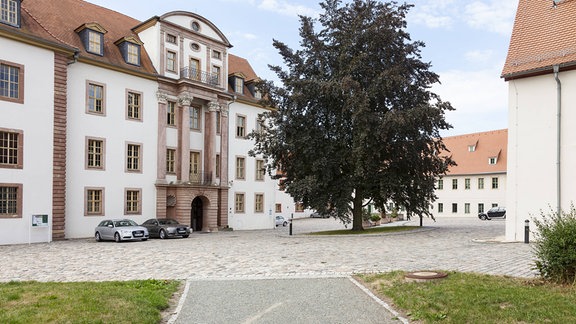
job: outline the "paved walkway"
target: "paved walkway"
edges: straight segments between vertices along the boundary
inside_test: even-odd
[[[294,221],[293,236],[288,236],[288,227],[272,230],[223,232],[206,234],[194,233],[189,239],[151,240],[144,242],[127,242],[119,244],[112,242],[96,242],[92,239],[86,239],[24,245],[0,246],[0,281],[23,280],[52,281],[100,281],[157,278],[166,279],[254,278],[271,277],[327,277],[347,275],[362,272],[378,272],[394,270],[452,270],[524,277],[534,276],[531,248],[529,244],[497,242],[504,234],[504,220],[482,221],[475,219],[454,219],[444,218],[434,222],[425,218],[424,228],[415,232],[383,235],[309,236],[302,233],[321,229],[338,228],[343,226],[333,219],[303,219]]]
[[[268,230],[225,232],[207,234],[195,233],[186,239],[157,240],[153,239],[145,242],[95,242],[93,238],[26,245],[0,246],[0,282],[15,280],[60,281],[100,281],[142,279],[187,279],[186,291],[169,323],[351,323],[397,323],[398,319],[382,301],[368,298],[369,293],[352,284],[351,275],[356,273],[383,272],[394,270],[451,270],[523,277],[533,277],[532,247],[528,244],[502,242],[505,225],[503,220],[483,221],[474,218],[464,219],[443,218],[435,222],[425,218],[424,227],[415,231],[375,235],[311,236],[304,233],[314,231],[340,228],[344,226],[333,219],[294,219],[293,236],[288,235],[289,227]],[[349,320],[342,321],[329,316],[350,316]],[[403,225],[399,222],[387,226]],[[415,221],[406,223],[417,226]]]

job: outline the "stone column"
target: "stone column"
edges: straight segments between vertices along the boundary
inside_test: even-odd
[[[158,102],[158,132],[157,155],[157,182],[164,183],[166,182],[166,162],[166,152],[167,148],[166,143],[166,126],[168,95],[163,92],[159,91],[156,93]]]
[[[229,151],[229,120],[228,116],[229,108],[229,103],[223,103],[220,108],[221,112],[221,125],[220,158],[221,170],[220,174],[221,186],[228,187],[229,176],[228,175],[228,167],[229,157],[228,159]]]
[[[189,93],[183,93],[178,99],[180,105],[179,132],[178,145],[179,143],[179,168],[178,177],[181,182],[189,182],[190,178],[190,108],[193,98]]]
[[[216,102],[210,102],[208,106],[209,110],[206,120],[205,139],[206,152],[205,157],[205,163],[204,163],[206,174],[208,174],[211,180],[212,185],[216,184],[216,175],[215,171],[216,161],[216,131],[217,113],[220,109],[220,105]]]

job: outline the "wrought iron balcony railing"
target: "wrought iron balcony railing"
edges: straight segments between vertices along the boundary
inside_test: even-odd
[[[190,172],[189,180],[191,184],[208,185],[212,185],[212,173],[203,171],[194,171]]]
[[[214,73],[202,71],[195,68],[187,67],[183,67],[180,72],[180,77],[183,78],[195,81],[198,81],[202,83],[207,84],[211,86],[218,87],[220,86],[220,75]]]

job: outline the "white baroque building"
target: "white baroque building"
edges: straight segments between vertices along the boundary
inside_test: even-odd
[[[231,45],[224,34],[208,20],[194,13],[183,11],[172,12],[141,22],[123,14],[80,0],[3,0],[0,17],[0,167],[0,244],[39,242],[92,236],[94,227],[104,218],[130,218],[139,223],[154,217],[170,217],[191,225],[195,231],[211,232],[230,227],[236,230],[274,228],[274,216],[292,208],[300,210],[292,199],[277,190],[277,183],[262,171],[262,160],[247,155],[254,143],[246,136],[257,127],[257,115],[267,110],[258,103],[260,94],[255,86],[258,79],[247,60],[230,54]]]

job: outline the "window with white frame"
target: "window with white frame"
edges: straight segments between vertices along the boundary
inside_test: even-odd
[[[167,103],[167,119],[166,121],[167,125],[171,126],[175,126],[176,117],[175,102],[169,101]]]
[[[493,177],[492,180],[492,189],[498,189],[499,185],[499,179],[497,177]]]
[[[0,100],[1,100],[19,103],[24,103],[24,66],[22,65],[0,60]]]
[[[189,116],[190,120],[190,129],[196,130],[200,130],[201,126],[201,108],[197,107],[190,107],[190,112]]]
[[[465,178],[465,189],[470,189],[471,185],[471,179],[469,178]]]
[[[246,134],[246,117],[242,115],[237,115],[236,118],[236,137],[239,138],[245,138]]]
[[[19,26],[20,8],[20,0],[0,0],[0,22],[10,25],[15,26]]]
[[[491,165],[495,165],[497,162],[497,157],[490,157],[488,163]]]
[[[87,113],[101,115],[105,115],[105,85],[101,84],[89,81],[88,80],[87,87]]]
[[[443,190],[443,179],[439,179],[437,183],[437,189],[439,190]]]
[[[0,218],[22,218],[22,184],[14,184],[0,183]]]
[[[166,152],[166,172],[172,174],[176,173],[175,172],[176,154],[176,150],[174,149],[167,149]]]
[[[264,160],[259,159],[257,160],[256,161],[256,180],[259,181],[263,181],[265,178],[265,165]]]
[[[458,188],[458,179],[452,179],[452,188],[453,190],[457,190]]]
[[[484,189],[484,178],[478,178],[478,189]]]
[[[245,178],[245,158],[243,157],[236,157],[236,179],[240,180],[244,180]]]
[[[0,129],[0,168],[23,169],[23,132],[19,130],[7,129]]]

